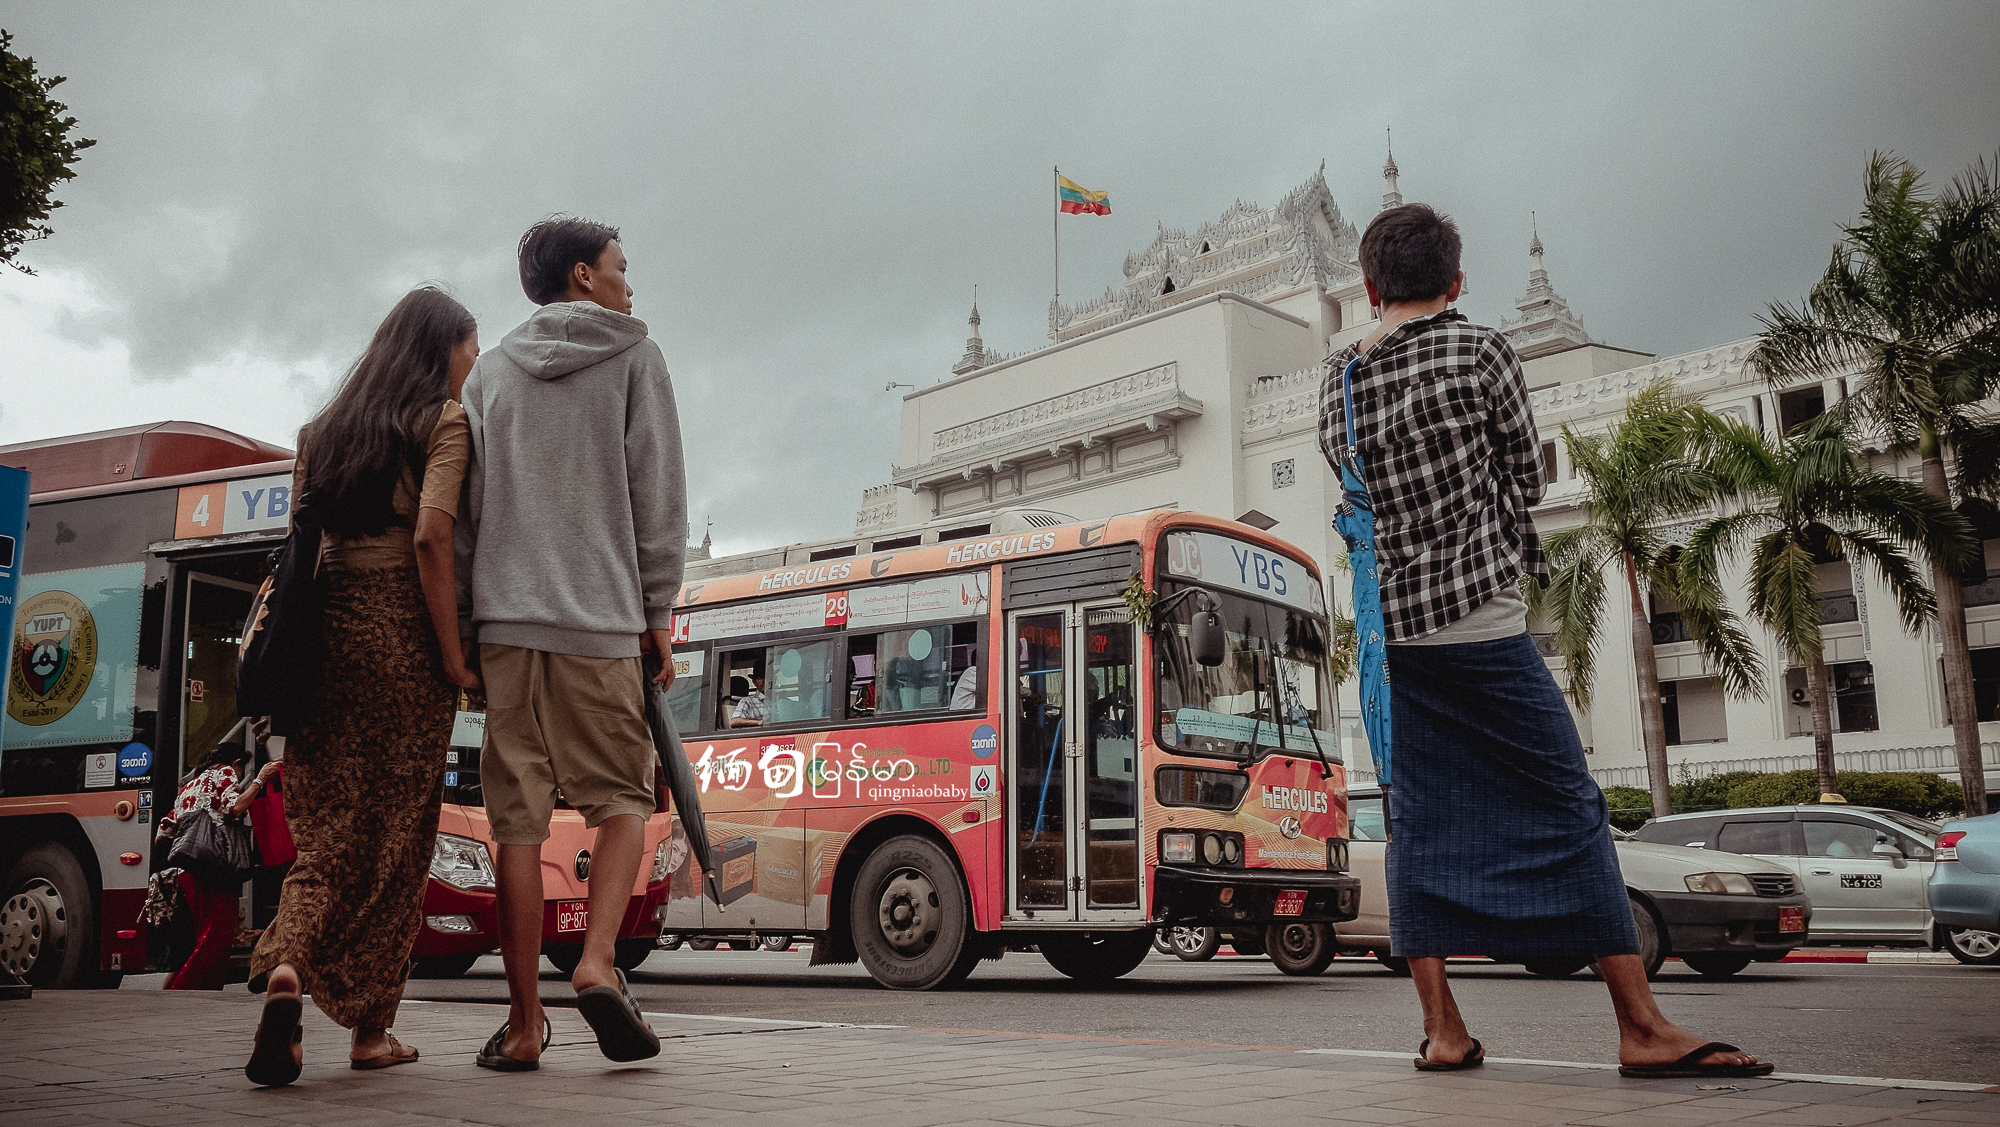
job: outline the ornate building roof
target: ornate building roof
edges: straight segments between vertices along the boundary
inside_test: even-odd
[[[1527,290],[1516,302],[1518,316],[1504,320],[1500,327],[1522,360],[1597,343],[1585,330],[1580,318],[1571,311],[1566,301],[1555,291],[1543,263],[1544,249],[1535,226],[1529,250],[1531,265]]]
[[[1275,295],[1312,283],[1326,290],[1357,280],[1358,231],[1343,217],[1326,184],[1323,163],[1314,176],[1270,208],[1241,200],[1192,232],[1161,227],[1149,247],[1126,257],[1122,289],[1107,288],[1102,296],[1072,305],[1051,301],[1049,339],[1058,342],[1170,307],[1194,297],[1224,289],[1250,297]]]

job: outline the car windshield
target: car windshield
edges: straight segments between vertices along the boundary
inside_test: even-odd
[[[1159,743],[1194,754],[1249,759],[1281,750],[1311,758],[1323,753],[1330,762],[1339,762],[1339,741],[1331,729],[1335,706],[1327,677],[1327,628],[1324,618],[1296,609],[1200,587],[1220,615],[1227,635],[1223,663],[1209,668],[1195,663],[1188,638],[1197,595],[1177,599],[1157,621]],[[1188,588],[1170,582],[1160,594],[1161,602]]]
[[[1921,837],[1926,844],[1935,845],[1936,839],[1943,829],[1939,824],[1926,819],[1898,811],[1877,809],[1873,813],[1902,827]]]

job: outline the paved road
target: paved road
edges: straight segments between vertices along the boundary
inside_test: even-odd
[[[856,966],[808,968],[808,952],[702,952],[658,952],[631,975],[635,994],[648,1011],[933,1028],[1048,1033],[1230,1044],[1402,1051],[1414,1048],[1422,1033],[1410,984],[1367,960],[1340,960],[1318,979],[1287,978],[1266,960],[1226,957],[1195,965],[1156,955],[1127,977],[1100,990],[1077,987],[1034,954],[1016,953],[982,966],[957,990],[909,994],[881,989]],[[2000,1083],[2000,968],[1834,964],[1758,964],[1731,980],[1711,983],[1670,961],[1655,989],[1668,1016],[1707,1035],[1752,1049],[1792,1073]],[[1558,1061],[1611,1062],[1616,1057],[1615,1031],[1602,985],[1584,974],[1562,982],[1537,979],[1514,967],[1455,962],[1452,972],[1461,1005],[1493,1055]],[[506,997],[498,957],[488,957],[461,980],[410,982],[408,998],[499,1003]],[[554,1002],[568,997],[566,985],[545,963],[544,996]]]

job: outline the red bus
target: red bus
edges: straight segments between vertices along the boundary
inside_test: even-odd
[[[122,975],[160,968],[161,946],[140,917],[150,873],[155,817],[172,806],[180,778],[238,724],[233,690],[238,636],[271,551],[288,532],[292,452],[202,424],[170,422],[0,447],[0,464],[29,469],[33,487],[14,639],[16,653],[0,733],[0,964],[40,986],[115,986]],[[449,756],[469,763],[447,763],[445,805],[415,953],[419,975],[459,974],[498,943],[492,844],[480,799],[476,768],[481,715],[460,711]],[[573,967],[583,939],[590,835],[573,811],[559,810],[544,850],[545,952],[558,967]],[[646,827],[653,864],[641,869],[621,932],[619,962],[634,966],[655,948],[666,891],[671,828],[664,808]],[[244,886],[244,923],[260,929],[275,911],[280,874],[268,870]]]
[[[859,961],[883,985],[922,989],[958,982],[982,960],[1031,946],[1069,977],[1104,981],[1134,969],[1160,926],[1211,926],[1262,942],[1282,968],[1316,974],[1335,953],[1331,923],[1355,918],[1359,884],[1346,870],[1346,784],[1328,664],[1330,630],[1321,578],[1306,554],[1248,525],[1168,509],[1078,524],[1037,512],[1019,531],[909,547],[772,566],[772,554],[746,557],[766,570],[692,579],[680,594],[670,708],[700,781],[707,837],[719,867],[719,895],[706,895],[677,847],[664,923],[669,939],[810,934],[815,965]],[[1220,615],[1220,645],[1203,655],[1195,615]]]

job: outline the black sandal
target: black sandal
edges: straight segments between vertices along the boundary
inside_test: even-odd
[[[1429,1041],[1427,1037],[1420,1045],[1418,1055],[1413,1062],[1415,1069],[1422,1071],[1455,1071],[1480,1066],[1484,1061],[1483,1045],[1475,1038],[1471,1047],[1459,1061],[1432,1061],[1427,1058]]]
[[[577,992],[577,1009],[596,1035],[601,1052],[611,1061],[623,1063],[646,1059],[658,1055],[662,1048],[659,1038],[642,1016],[637,1003],[630,993],[624,970],[615,970],[619,986],[594,986]]]
[[[506,1038],[510,1028],[509,1023],[504,1023],[489,1040],[476,1057],[476,1064],[480,1067],[503,1072],[521,1072],[539,1070],[539,1060],[522,1060],[508,1056],[503,1051]],[[545,1012],[544,1019],[544,1034],[541,1044],[541,1050],[546,1051],[552,1039],[552,1027]]]
[[[1770,1074],[1775,1068],[1774,1063],[1761,1061],[1750,1064],[1721,1063],[1705,1064],[1699,1063],[1704,1057],[1721,1052],[1744,1052],[1732,1044],[1710,1041],[1671,1063],[1652,1065],[1621,1065],[1619,1071],[1621,1076],[1653,1079],[1721,1077],[1726,1078],[1754,1078]]]
[[[294,1047],[302,1047],[302,995],[295,993],[267,996],[254,1037],[253,1053],[244,1070],[246,1078],[259,1087],[276,1087],[289,1085],[301,1075],[302,1063],[292,1055]]]

